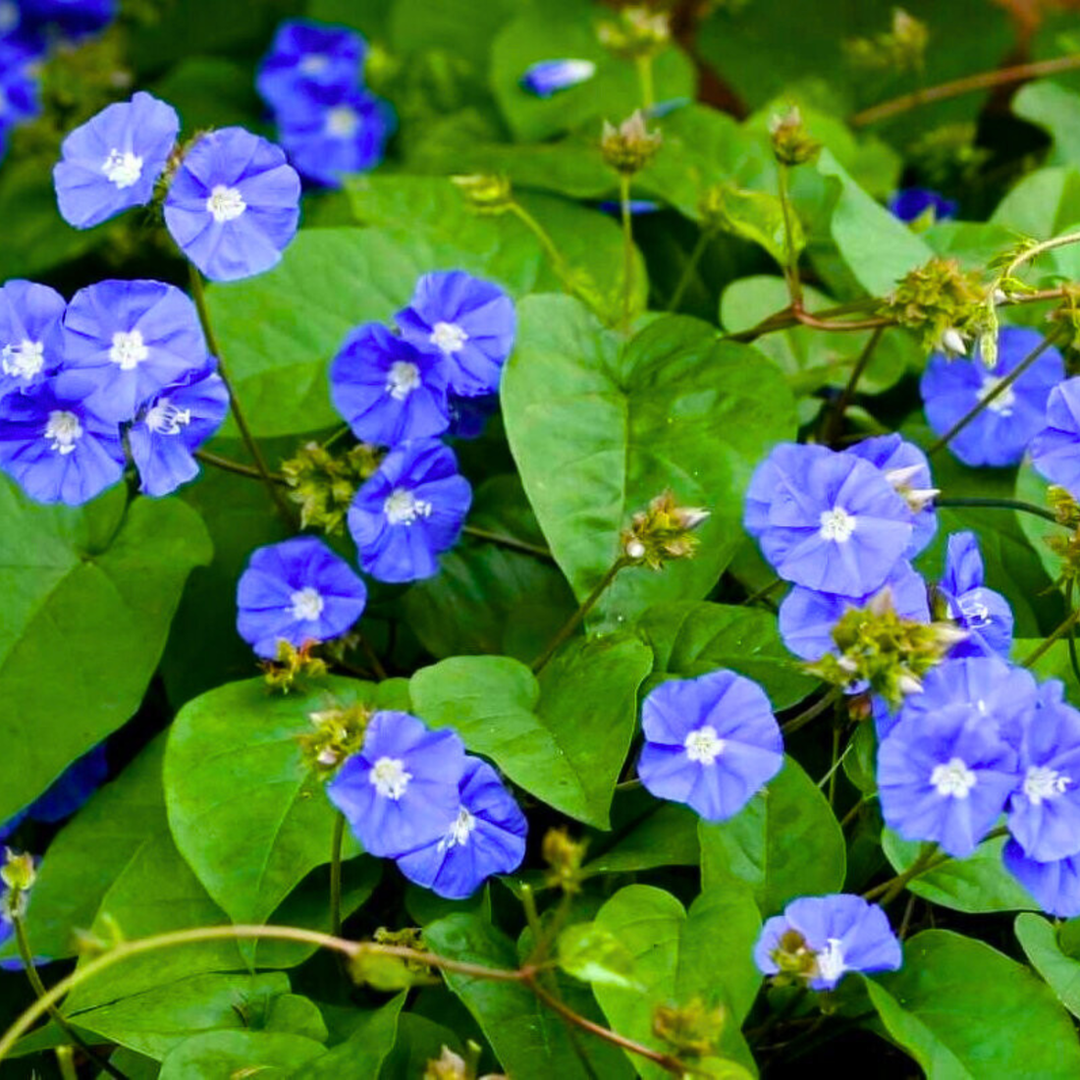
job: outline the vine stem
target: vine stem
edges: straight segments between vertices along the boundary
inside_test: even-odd
[[[814,720],[840,699],[842,692],[838,687],[832,687],[829,692],[812,705],[790,720],[781,725],[781,731],[786,735],[791,735]]]
[[[846,412],[851,404],[860,381],[884,332],[884,327],[877,327],[872,333],[856,361],[849,378],[826,422],[823,441],[828,445],[833,445],[841,431]]]
[[[909,868],[886,882],[864,893],[863,898],[869,901],[881,897],[880,904],[886,905],[899,895],[910,881],[943,862],[949,860],[951,856],[938,852],[937,843],[923,844],[918,856]]]
[[[553,559],[552,553],[548,548],[479,527],[467,525],[463,529],[463,533],[472,537],[540,558],[549,560]]]
[[[1008,278],[1012,276],[1016,269],[1025,263],[1032,261],[1045,252],[1075,243],[1080,242],[1080,232],[1075,232],[1050,239],[1036,244],[1022,251],[1010,262],[1001,275],[1002,278]]]
[[[692,280],[699,263],[715,234],[715,230],[708,228],[702,228],[684,266],[676,286],[668,302],[666,309],[669,313],[677,310]]]
[[[973,497],[935,497],[934,502],[935,507],[952,508],[978,508],[1007,509],[1027,513],[1057,524],[1062,524],[1052,511],[1021,500],[1005,498]]]
[[[623,332],[629,334],[631,326],[633,281],[634,277],[634,254],[632,220],[630,205],[630,173],[619,172],[621,221],[623,237],[624,260],[623,275]]]
[[[1071,612],[1061,624],[1049,635],[1043,641],[1040,645],[1021,662],[1021,667],[1030,668],[1043,656],[1057,640],[1070,632],[1080,618],[1080,607]]]
[[[340,937],[342,921],[342,853],[345,825],[344,815],[338,811],[335,817],[331,846],[330,881],[330,922],[332,935]]]
[[[802,286],[798,271],[798,255],[794,241],[793,218],[793,209],[791,205],[789,183],[789,167],[783,162],[777,162],[778,189],[784,222],[785,240],[785,258],[784,275],[787,281],[792,310],[796,317],[803,313]]]
[[[1067,638],[1070,663],[1075,677],[1080,681],[1080,660],[1077,655],[1076,626],[1075,622],[1069,626]],[[1068,584],[1065,597],[1068,610],[1073,611],[1075,579],[1071,579]]]
[[[577,288],[567,262],[549,234],[535,217],[518,202],[512,200],[508,208],[536,237],[564,288],[569,294],[580,297],[580,292]]]
[[[218,469],[248,478],[262,481],[265,477],[258,469],[205,450],[196,450],[194,456],[203,463]],[[271,472],[269,476],[274,483],[285,484],[284,475]]]

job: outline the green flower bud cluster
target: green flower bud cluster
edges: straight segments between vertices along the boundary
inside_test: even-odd
[[[968,339],[981,336],[987,324],[987,293],[978,271],[964,271],[957,260],[935,257],[926,264],[911,271],[901,280],[893,294],[882,306],[879,313],[916,332],[927,352],[942,349],[949,353],[960,354],[966,352]]]
[[[926,25],[901,8],[894,8],[891,27],[889,31],[876,34],[872,37],[851,39],[844,42],[844,50],[848,60],[853,66],[869,70],[890,71],[899,73],[922,71],[930,33]]]
[[[699,541],[692,533],[709,515],[709,511],[701,508],[678,506],[673,492],[665,491],[651,501],[647,509],[634,515],[630,527],[622,532],[621,543],[623,557],[634,564],[644,565],[659,571],[667,561],[693,557]]]
[[[1063,488],[1053,485],[1048,488],[1048,503],[1058,522],[1068,530],[1064,532],[1056,530],[1045,537],[1046,544],[1062,561],[1061,571],[1056,584],[1060,586],[1080,580],[1080,504]]]
[[[300,649],[281,639],[278,646],[277,659],[264,661],[260,665],[264,672],[264,679],[269,689],[286,694],[293,689],[299,679],[306,678],[317,679],[327,675],[327,663],[313,652],[314,643],[306,643]]]
[[[303,757],[311,769],[321,774],[330,774],[344,761],[362,748],[367,727],[374,711],[362,703],[354,703],[346,706],[336,705],[308,714],[314,728],[311,733],[301,736],[299,740]]]
[[[671,39],[670,17],[666,12],[652,10],[644,5],[621,8],[614,20],[601,22],[597,28],[597,36],[602,45],[615,55],[625,59],[637,59],[654,57],[667,46]]]
[[[723,1006],[708,1007],[700,997],[695,997],[685,1006],[658,1005],[654,1008],[652,1019],[652,1029],[655,1036],[668,1044],[679,1057],[702,1058],[715,1053],[727,1019],[726,1012]]]
[[[356,491],[377,469],[381,455],[375,446],[361,443],[336,457],[319,444],[312,442],[301,448],[295,456],[283,464],[282,471],[290,490],[289,498],[301,507],[301,527],[321,528],[328,534],[341,532],[348,510]]]
[[[773,983],[780,986],[796,984],[808,981],[817,975],[817,955],[807,944],[802,934],[793,929],[787,931],[781,938],[777,949],[772,952],[771,957],[781,971],[773,979]]]
[[[0,897],[0,917],[10,921],[21,918],[25,912],[29,892],[36,881],[36,868],[33,856],[27,853],[19,853],[9,848],[5,848],[4,861],[0,867],[0,879],[5,887]]]
[[[604,122],[601,139],[601,150],[606,163],[620,174],[631,175],[640,171],[651,161],[660,148],[662,137],[659,131],[651,132],[647,130],[644,117],[641,110],[637,110],[617,128],[607,121]]]
[[[508,212],[514,202],[511,182],[508,177],[483,174],[450,176],[450,180],[459,190],[469,206],[474,212],[482,216],[494,216]]]
[[[774,155],[781,165],[794,166],[815,161],[823,145],[811,136],[805,127],[800,110],[793,105],[786,113],[775,115],[770,120],[769,127]]]
[[[549,868],[545,876],[545,881],[548,887],[560,889],[566,893],[571,894],[579,892],[584,878],[581,870],[587,847],[587,842],[573,840],[564,828],[548,829],[542,842],[541,854]]]

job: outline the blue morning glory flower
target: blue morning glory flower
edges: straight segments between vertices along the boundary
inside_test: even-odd
[[[32,69],[35,54],[23,44],[8,40],[0,40],[0,153],[4,149],[6,131],[34,117],[39,112],[38,81]]]
[[[694,679],[664,682],[649,693],[642,707],[642,724],[645,741],[638,764],[638,774],[645,788],[658,798],[685,803],[708,821],[723,821],[735,815],[783,766],[783,741],[767,695],[756,683],[729,670],[719,670]]]
[[[102,30],[116,17],[118,10],[117,0],[17,0],[29,25],[45,29],[58,29],[68,36],[75,37]]]
[[[231,281],[262,273],[276,265],[298,229],[301,181],[279,147],[239,127],[228,127],[203,135],[185,154],[170,185],[163,209],[166,225],[175,242],[206,277],[214,281]]]
[[[932,221],[949,219],[955,217],[959,208],[957,201],[948,199],[933,190],[924,188],[910,188],[898,190],[888,200],[888,208],[893,215],[903,222],[910,223],[920,218],[928,211],[932,212]]]
[[[358,86],[366,47],[365,39],[357,31],[301,19],[294,19],[281,22],[268,52],[260,64],[256,80],[257,91],[269,105],[276,109],[290,104],[296,96],[312,86],[346,90]]]
[[[970,635],[954,647],[949,654],[954,657],[998,654],[1007,659],[1011,650],[1014,619],[1009,603],[1001,594],[984,587],[985,573],[977,539],[972,532],[962,532],[949,536],[943,577],[937,590],[946,602],[948,616]]]
[[[438,352],[445,359],[449,390],[460,396],[481,396],[498,391],[501,371],[513,347],[516,329],[516,315],[513,300],[498,286],[461,271],[426,273],[419,278],[409,307],[398,313],[396,321],[403,338],[422,350]]]
[[[520,84],[522,88],[540,98],[548,98],[559,92],[581,84],[590,80],[596,75],[597,66],[593,61],[582,59],[556,59],[536,62],[528,67],[520,79]]]
[[[166,388],[142,409],[127,434],[130,453],[140,475],[142,493],[156,497],[167,495],[199,474],[199,465],[192,454],[219,429],[229,409],[229,395],[224,380],[210,367],[189,382],[182,382]]]
[[[237,631],[260,657],[271,659],[277,656],[279,641],[285,641],[296,648],[333,639],[349,631],[363,613],[367,597],[367,587],[346,562],[317,538],[304,536],[255,549],[237,585]]]
[[[125,462],[118,424],[104,420],[87,408],[86,401],[94,391],[94,384],[74,377],[64,377],[53,385],[47,382],[26,393],[9,394],[0,400],[0,468],[14,478],[31,498],[42,503],[60,502],[73,506],[85,503],[121,479]]]
[[[279,140],[299,173],[310,182],[332,188],[341,188],[345,175],[369,171],[382,160],[386,143],[395,127],[394,113],[388,103],[361,89],[311,87],[280,108],[277,114]]]
[[[70,302],[64,317],[64,369],[85,375],[95,383],[95,391],[86,399],[86,407],[105,419],[123,422],[134,419],[141,408],[164,389],[207,365],[207,348],[195,306],[185,293],[171,285],[149,280],[106,280],[78,291]]]
[[[1029,443],[1043,427],[1048,398],[1052,388],[1064,378],[1063,360],[1059,351],[1051,347],[1045,350],[1029,369],[989,404],[960,432],[948,443],[950,452],[963,463],[970,466],[1011,466],[1020,462]],[[1016,327],[1004,327],[999,331],[997,364],[989,370],[979,357],[948,359],[942,352],[931,355],[920,384],[926,418],[935,435],[941,436],[973,408],[1041,342],[1043,335],[1035,330]]]
[[[754,949],[754,962],[764,975],[776,975],[783,971],[804,971],[813,990],[833,990],[848,971],[867,973],[898,970],[902,963],[902,949],[883,909],[858,896],[849,894],[834,894],[820,897],[802,897],[789,903],[782,914],[766,920]]]
[[[880,470],[859,457],[818,446],[779,444],[757,468],[748,487],[744,517],[745,529],[758,539],[762,552],[782,578],[812,589],[858,597],[875,591],[883,584],[910,545],[913,531],[913,513]]]
[[[105,743],[100,743],[69,766],[38,799],[0,826],[0,841],[6,840],[20,823],[27,818],[44,823],[55,823],[75,813],[90,797],[105,779],[108,773],[108,762]]]
[[[0,397],[9,392],[35,387],[60,367],[62,359],[62,319],[66,306],[64,298],[50,287],[23,280],[12,280],[0,287]]]
[[[439,352],[431,348],[420,350],[379,323],[369,323],[352,330],[330,367],[331,396],[334,406],[360,440],[393,447],[403,441],[437,435],[446,430],[450,423],[447,396],[448,366]]]
[[[447,899],[463,899],[469,896],[491,875],[515,871],[524,858],[527,829],[526,818],[491,766],[476,757],[466,756],[464,769],[459,786],[460,802],[457,817],[442,836],[407,854],[398,857],[397,864],[402,873],[412,881]]]
[[[1045,425],[1030,443],[1030,450],[1033,467],[1047,480],[1066,489],[1075,498],[1080,498],[1080,377],[1073,377],[1062,382],[1051,390],[1046,405]]]
[[[438,569],[438,555],[453,546],[459,536],[473,496],[468,481],[458,473],[454,452],[435,439],[405,443],[389,452],[376,471],[358,490],[348,513],[348,527],[357,546],[361,568],[380,581],[396,583],[418,580],[434,575]]]
[[[129,102],[110,105],[85,123],[68,134],[61,147],[62,159],[54,168],[53,174],[60,214],[72,226],[83,229],[96,225],[131,207],[146,205],[153,199],[155,186],[175,145],[180,125],[176,111],[169,105],[144,92],[137,92]]]
[[[1080,855],[1069,856],[1058,860],[1040,862],[1025,855],[1023,848],[1014,840],[1009,840],[1005,845],[1002,853],[1004,866],[1032,896],[1043,910],[1049,914],[1062,918],[1073,918],[1080,915]]]
[[[399,711],[379,711],[370,720],[360,752],[348,758],[326,789],[330,801],[343,813],[352,831],[370,854],[393,859],[443,839],[459,820],[461,805],[459,785],[466,763],[464,745],[452,730],[429,731],[417,717]]]

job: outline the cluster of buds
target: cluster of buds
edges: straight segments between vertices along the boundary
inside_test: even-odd
[[[5,848],[4,861],[0,868],[0,878],[5,888],[0,897],[0,920],[11,922],[22,917],[25,912],[29,892],[36,881],[36,864],[33,856],[26,853],[18,853],[9,848]]]
[[[380,457],[379,448],[362,442],[336,457],[318,443],[310,442],[301,448],[294,457],[283,463],[282,471],[289,488],[289,498],[301,507],[301,527],[321,528],[328,534],[340,532],[356,491],[378,468]]]
[[[325,676],[327,672],[327,664],[322,658],[314,654],[315,642],[307,642],[299,648],[282,639],[278,645],[277,659],[262,661],[261,666],[266,684],[273,690],[286,693],[293,689],[298,679],[305,677],[315,679]]]
[[[951,355],[961,355],[967,353],[968,341],[974,337],[981,337],[987,322],[986,294],[978,272],[963,270],[957,260],[935,257],[924,266],[910,271],[899,283],[893,294],[883,305],[879,313],[916,332],[927,352],[939,349]]]
[[[604,120],[601,138],[601,149],[605,162],[616,171],[624,175],[633,175],[646,167],[659,150],[663,138],[659,131],[648,132],[642,110],[637,110],[617,127]]]
[[[926,508],[941,491],[936,488],[918,488],[913,486],[911,481],[921,473],[926,472],[926,467],[920,463],[909,466],[888,470],[885,474],[886,478],[897,492],[905,501],[913,513],[917,514]]]
[[[427,1062],[422,1080],[508,1080],[503,1074],[487,1074],[478,1078],[478,1065],[481,1053],[481,1047],[470,1039],[466,1044],[466,1057],[464,1058],[450,1050],[446,1045],[442,1046],[440,1057]]]
[[[891,589],[886,587],[876,594],[865,607],[849,609],[836,624],[832,635],[840,654],[829,654],[805,666],[810,673],[843,689],[864,681],[892,706],[898,705],[905,695],[922,690],[921,678],[929,670],[941,662],[952,647],[967,637],[967,633],[950,622],[941,621],[928,624],[900,617],[895,610]]]
[[[671,37],[670,17],[667,12],[653,10],[644,6],[633,6],[620,9],[615,19],[602,22],[597,26],[597,36],[602,45],[613,54],[625,59],[644,59],[653,57],[667,46]]]
[[[891,29],[868,38],[859,38],[846,41],[843,46],[848,59],[854,66],[867,69],[892,71],[900,73],[922,70],[929,38],[927,25],[901,8],[894,8]]]
[[[1066,351],[1066,363],[1070,367],[1071,373],[1075,373],[1076,354],[1080,351],[1080,287],[1071,284],[1064,287],[1064,294],[1062,302],[1050,315],[1048,320],[1052,325],[1052,333],[1056,344]]]
[[[1067,490],[1053,484],[1048,490],[1048,501],[1058,523],[1064,526],[1068,531],[1063,533],[1055,531],[1045,537],[1046,545],[1063,561],[1057,585],[1062,585],[1080,580],[1080,506]]]
[[[800,109],[796,106],[791,106],[786,113],[774,115],[768,123],[774,155],[779,163],[788,166],[795,166],[811,162],[816,159],[822,147],[821,143],[810,135],[804,124]]]
[[[781,986],[804,983],[818,976],[818,962],[817,953],[809,947],[803,935],[796,930],[790,928],[781,937],[777,947],[771,954],[772,959],[779,969],[779,973],[773,977],[774,985]]]
[[[456,186],[471,209],[476,213],[483,216],[499,215],[509,211],[514,202],[512,186],[509,177],[483,174],[450,176],[450,180]]]
[[[659,571],[667,561],[692,557],[699,542],[692,533],[709,515],[709,511],[701,508],[679,506],[672,491],[665,491],[650,502],[647,509],[634,515],[630,527],[621,534],[622,557],[633,564],[644,565]]]
[[[548,887],[557,888],[568,894],[578,893],[585,876],[581,871],[587,847],[587,842],[573,840],[564,828],[548,829],[543,839],[541,851],[542,857],[548,866],[545,876],[545,882]]]
[[[395,955],[376,948],[365,947],[362,942],[349,960],[349,974],[355,982],[382,991],[395,991],[419,985],[435,985],[441,982],[430,967],[417,957]],[[411,927],[396,931],[380,927],[373,936],[376,945],[399,947],[419,953],[426,951],[420,928]]]
[[[727,1019],[723,1006],[708,1007],[698,996],[684,1006],[657,1005],[654,1009],[652,1017],[652,1030],[654,1035],[671,1046],[678,1057],[700,1058],[714,1055]]]
[[[350,705],[336,705],[308,714],[314,730],[300,737],[301,750],[305,760],[313,770],[323,773],[332,772],[346,759],[359,751],[362,747],[366,730],[374,711],[362,703],[354,703]]]

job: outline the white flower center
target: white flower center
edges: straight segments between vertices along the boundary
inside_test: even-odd
[[[988,607],[976,596],[959,597],[958,606],[961,614],[966,625],[978,628],[989,624],[991,620]]]
[[[443,354],[450,354],[460,351],[470,337],[463,328],[456,324],[440,321],[435,323],[429,339]]]
[[[1011,385],[987,404],[986,408],[993,412],[1006,417],[1011,416],[1017,398]],[[984,375],[981,388],[978,395],[979,400],[982,401],[1004,381],[1004,377],[989,375]]]
[[[818,975],[823,979],[836,982],[847,969],[840,939],[834,938],[829,938],[825,948],[816,954],[816,963]]]
[[[413,777],[405,768],[402,760],[385,756],[378,759],[369,772],[369,782],[375,787],[378,794],[396,801],[400,800],[404,794],[409,783]]]
[[[464,846],[468,841],[477,824],[475,816],[462,806],[456,819],[443,839],[439,841],[438,847],[439,853],[457,846]]]
[[[218,224],[236,219],[246,211],[247,205],[241,193],[238,189],[219,184],[214,187],[206,203],[207,210]]]
[[[182,428],[190,423],[192,418],[190,409],[180,409],[170,403],[168,398],[163,397],[146,413],[145,422],[148,428],[155,433],[165,435],[174,435],[179,434]]]
[[[6,375],[29,379],[37,375],[44,368],[44,342],[25,339],[18,345],[7,344],[0,353],[0,367]]]
[[[325,132],[332,137],[344,139],[352,137],[360,126],[360,117],[352,107],[343,105],[331,108],[327,113],[325,121]]]
[[[112,149],[102,166],[102,170],[109,181],[113,183],[119,191],[128,188],[139,181],[142,173],[143,159],[129,151],[122,152],[116,149]]]
[[[325,71],[329,65],[329,59],[326,55],[319,53],[310,53],[302,56],[298,64],[298,68],[301,73],[305,75],[312,76],[317,75]]]
[[[684,745],[688,759],[705,765],[712,765],[717,757],[724,751],[725,741],[717,735],[715,728],[710,725],[705,725],[687,734]]]
[[[977,780],[976,774],[968,768],[964,761],[958,757],[954,757],[946,763],[935,766],[930,777],[930,781],[940,796],[966,799]]]
[[[72,412],[64,410],[54,410],[49,413],[48,421],[44,431],[44,437],[50,441],[50,449],[62,455],[71,454],[75,449],[75,443],[83,436],[83,430],[78,417]]]
[[[1073,782],[1071,778],[1049,767],[1043,766],[1029,766],[1023,784],[1023,792],[1033,805],[1039,805],[1044,801],[1054,800],[1064,794],[1068,786]]]
[[[841,543],[847,542],[856,529],[857,519],[842,508],[837,507],[831,510],[822,511],[820,515],[820,524],[819,535],[824,539]]]
[[[411,525],[419,517],[428,517],[432,512],[432,503],[417,498],[409,489],[398,488],[393,490],[384,503],[384,513],[390,525]]]
[[[109,359],[123,370],[127,371],[136,368],[138,364],[146,360],[150,354],[139,329],[128,331],[118,331],[113,335],[111,347],[109,353]]]
[[[304,621],[314,621],[320,617],[325,605],[324,597],[313,587],[309,586],[291,593],[290,597],[291,605],[290,612],[293,618]]]
[[[417,365],[408,361],[396,361],[391,364],[387,377],[386,390],[395,400],[404,400],[421,385],[420,371]]]

